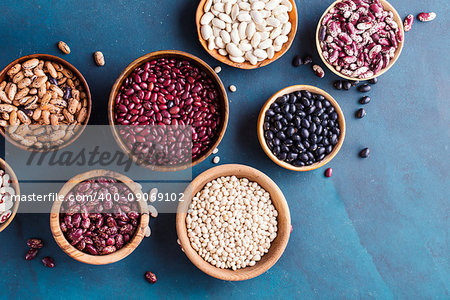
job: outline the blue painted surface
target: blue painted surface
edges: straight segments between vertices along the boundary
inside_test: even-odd
[[[281,187],[289,202],[294,230],[284,256],[270,271],[255,279],[239,283],[224,282],[211,278],[196,269],[181,252],[176,242],[175,215],[166,213],[152,222],[153,236],[142,243],[133,254],[121,262],[107,266],[89,266],[74,261],[61,251],[51,237],[48,215],[18,215],[8,229],[0,234],[0,298],[21,298],[52,299],[88,297],[185,298],[235,298],[282,299],[292,298],[391,299],[450,299],[449,174],[449,135],[450,114],[448,102],[450,91],[448,50],[450,46],[447,32],[450,27],[449,2],[445,0],[438,1],[398,0],[392,2],[402,16],[432,10],[439,16],[431,23],[415,23],[412,31],[407,33],[405,48],[398,62],[369,93],[373,100],[366,107],[368,114],[362,121],[354,118],[360,95],[355,89],[349,92],[332,90],[332,81],[338,79],[328,70],[324,79],[315,78],[310,67],[292,68],[290,62],[294,54],[314,54],[314,61],[320,61],[314,49],[314,32],[317,21],[331,1],[297,1],[300,16],[299,30],[291,50],[277,62],[256,71],[244,71],[223,66],[221,77],[226,85],[235,84],[239,91],[229,95],[231,108],[229,127],[220,148],[221,163],[245,163],[266,172]],[[129,62],[148,52],[165,49],[184,50],[200,57],[215,67],[218,63],[206,54],[197,41],[193,16],[198,1],[30,1],[26,3],[5,0],[0,2],[0,64],[2,68],[17,57],[32,53],[48,53],[62,56],[55,46],[56,41],[64,40],[71,46],[72,54],[64,57],[83,73],[90,85],[94,100],[92,124],[107,124],[106,106],[109,92],[116,77]],[[280,89],[291,84],[312,84],[329,91],[339,102],[345,114],[348,127],[346,140],[340,153],[329,166],[334,168],[333,178],[325,179],[322,169],[306,173],[296,173],[282,169],[270,161],[261,150],[256,137],[256,121],[259,110],[268,97]],[[57,265],[55,269],[45,269],[39,261],[25,262],[26,239],[33,236],[43,237],[47,245],[40,254],[54,256]],[[104,51],[107,66],[101,68],[95,67],[91,53],[97,50]],[[146,269],[155,272],[159,280],[156,285],[148,285],[142,277]],[[358,159],[357,153],[364,146],[370,147],[373,155],[367,160]],[[195,176],[213,166],[209,159],[193,169]]]

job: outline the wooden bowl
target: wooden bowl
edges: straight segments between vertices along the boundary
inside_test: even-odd
[[[282,192],[276,184],[266,175],[260,171],[248,166],[236,164],[229,164],[215,167],[204,172],[195,178],[185,191],[185,201],[179,203],[176,219],[177,234],[184,252],[193,264],[208,275],[222,280],[233,281],[238,281],[250,279],[258,276],[270,269],[276,263],[283,253],[288,243],[291,229],[291,219],[288,205]],[[198,192],[209,182],[222,176],[233,176],[240,178],[245,177],[251,181],[256,182],[270,194],[273,204],[278,212],[278,234],[272,243],[268,253],[265,254],[254,266],[236,270],[217,268],[204,260],[191,245],[187,234],[186,221],[187,211],[194,195]]]
[[[197,32],[199,40],[204,49],[213,57],[219,61],[223,63],[236,68],[245,69],[254,69],[265,66],[277,60],[287,52],[291,46],[295,37],[297,31],[298,21],[298,14],[296,5],[295,0],[289,0],[294,8],[289,13],[289,19],[292,25],[291,31],[288,35],[288,41],[283,45],[281,50],[275,53],[274,57],[271,59],[266,59],[254,65],[247,61],[240,63],[233,62],[229,58],[218,53],[218,49],[210,50],[208,48],[208,42],[202,38],[201,31],[201,27],[200,20],[204,13],[204,6],[207,0],[201,0],[198,6],[196,13],[196,20]]]
[[[17,196],[20,196],[20,188],[18,180],[14,172],[10,166],[2,159],[0,157],[0,166],[6,173],[10,175],[11,186],[13,187]],[[7,228],[14,218],[18,210],[20,203],[20,201],[15,201],[14,205],[11,210],[12,213],[8,220],[2,224],[0,224],[0,232],[1,232]]]
[[[369,80],[382,75],[390,69],[395,63],[398,59],[402,51],[404,44],[404,40],[400,43],[398,43],[398,47],[395,52],[394,58],[391,59],[388,66],[375,75],[372,76],[365,79],[361,79],[354,77],[347,76],[337,71],[333,65],[331,64],[323,57],[319,39],[319,33],[323,18],[337,3],[342,2],[341,0],[337,0],[328,7],[320,19],[316,31],[316,45],[318,53],[321,59],[326,66],[334,73],[339,76],[348,80]],[[394,17],[394,21],[398,24],[399,28],[402,32],[403,36],[405,36],[403,22],[400,16],[396,10],[389,2],[384,0],[379,0],[385,10],[393,12]]]
[[[110,264],[119,261],[132,253],[136,249],[143,239],[145,235],[145,230],[149,223],[149,215],[147,205],[145,201],[137,201],[141,209],[141,218],[135,234],[127,244],[119,250],[109,255],[91,255],[80,251],[68,242],[60,228],[60,211],[63,201],[55,201],[52,207],[50,218],[50,225],[53,236],[56,242],[63,251],[75,260],[88,264],[97,265],[101,265]],[[65,199],[65,196],[79,183],[91,178],[100,177],[110,177],[124,183],[135,195],[140,194],[143,196],[141,187],[129,178],[119,173],[107,170],[94,170],[77,175],[66,182],[59,192],[57,199]],[[136,198],[140,200],[145,198]]]
[[[82,85],[87,96],[88,103],[87,108],[88,110],[86,118],[84,122],[78,130],[72,137],[69,141],[57,147],[52,148],[51,152],[52,151],[61,149],[70,145],[81,135],[85,128],[88,123],[90,117],[92,106],[92,100],[90,90],[87,82],[81,73],[71,64],[63,59],[59,57],[47,54],[33,54],[18,58],[5,67],[0,73],[0,82],[2,82],[6,79],[8,70],[16,64],[25,62],[30,59],[36,58],[42,60],[52,61],[57,63],[67,68],[80,80],[80,84]],[[8,141],[10,143],[23,150],[30,151],[30,147],[21,144],[11,138],[5,134],[5,128],[0,127],[0,132]],[[33,147],[32,152],[45,152],[50,150],[40,149],[34,149]]]
[[[130,63],[122,72],[114,84],[111,91],[108,104],[108,119],[114,138],[122,150],[130,156],[134,162],[137,162],[137,158],[129,152],[131,152],[121,138],[115,125],[115,103],[117,95],[124,81],[136,68],[149,61],[161,58],[174,58],[186,60],[193,62],[197,66],[208,74],[215,83],[218,92],[221,115],[221,122],[216,139],[208,150],[190,163],[172,166],[156,166],[145,164],[143,166],[152,170],[167,172],[183,170],[196,165],[205,160],[220,143],[226,131],[229,115],[229,106],[228,99],[225,87],[216,73],[207,63],[195,56],[185,52],[173,50],[166,50],[149,53],[143,56]]]
[[[275,94],[266,102],[260,112],[258,119],[257,132],[259,141],[262,148],[269,158],[281,167],[294,171],[310,171],[322,167],[332,160],[338,153],[345,139],[346,127],[344,114],[336,100],[326,92],[316,87],[307,85],[296,85],[294,86],[286,87]],[[338,122],[341,131],[338,142],[335,146],[332,152],[325,156],[323,160],[307,166],[297,167],[286,162],[279,160],[272,152],[267,145],[264,135],[264,128],[263,128],[266,111],[270,108],[271,104],[277,100],[281,96],[300,90],[304,90],[324,96],[331,103],[338,115]]]

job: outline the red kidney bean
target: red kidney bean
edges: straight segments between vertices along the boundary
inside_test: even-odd
[[[333,173],[333,169],[332,168],[328,168],[327,170],[326,168],[325,175],[327,177],[331,177]]]
[[[44,257],[42,260],[43,265],[49,268],[54,268],[55,266],[54,260],[50,257]]]
[[[155,274],[149,271],[148,270],[145,274],[145,278],[149,283],[153,284],[157,282],[157,278]]]
[[[37,255],[39,250],[36,248],[32,248],[26,253],[25,258],[26,260],[30,260],[34,259]]]
[[[220,121],[220,113],[217,88],[210,77],[191,62],[173,59],[162,58],[148,62],[134,70],[130,76],[125,80],[116,99],[116,106],[117,112],[129,114],[124,116],[116,113],[115,118],[116,124],[123,125],[135,124],[142,125],[198,125],[200,120],[210,120],[210,123],[200,124],[199,133],[206,127],[212,128],[201,136],[191,136],[199,144],[199,150],[192,154],[193,159],[208,149],[211,143],[205,142],[216,139]],[[164,161],[160,159],[163,164],[178,164],[191,159],[191,157],[182,156],[173,158],[175,153],[188,153],[182,149],[177,149],[173,146],[168,145],[167,149],[174,150],[165,157],[172,157],[172,161],[168,158]],[[127,142],[128,148],[133,149],[133,144],[141,139],[129,137],[137,135],[126,130],[121,135]],[[147,157],[153,157],[153,151],[147,147],[139,147],[139,153],[145,152]],[[192,104],[203,112],[194,116],[191,112],[193,108]],[[144,141],[159,143],[163,137],[157,137]],[[131,105],[128,101],[129,96],[137,106]],[[182,147],[188,147],[193,143],[184,143]],[[184,135],[187,140],[190,136]]]
[[[28,239],[27,244],[27,246],[30,248],[37,249],[41,249],[43,247],[43,243],[41,239],[36,238],[35,238]]]

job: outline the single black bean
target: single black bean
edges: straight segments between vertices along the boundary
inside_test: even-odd
[[[365,148],[361,150],[359,154],[360,157],[363,158],[368,158],[370,155],[370,150],[369,148]]]
[[[350,90],[351,86],[352,86],[350,82],[347,80],[348,81],[344,81],[343,84],[343,89],[346,90]]]
[[[351,85],[354,86],[358,85],[360,82],[357,80],[350,80]]]
[[[271,108],[267,110],[266,115],[266,116],[270,116],[269,117],[275,116],[276,112],[275,114],[275,111]]]
[[[309,136],[309,132],[306,128],[302,128],[300,132],[300,136],[305,139],[307,139]]]
[[[378,80],[376,76],[375,78],[369,80],[368,82],[371,84],[377,84]]]
[[[342,89],[343,85],[341,80],[336,80],[333,85],[334,85],[335,89],[340,90]]]
[[[286,135],[289,137],[293,136],[296,131],[294,127],[290,126],[292,127],[288,127],[288,129],[286,131]]]
[[[303,97],[301,98],[301,102],[305,107],[309,107],[310,105],[310,101],[307,97]]]
[[[356,117],[360,119],[364,117],[366,115],[366,111],[362,108],[361,108],[357,110],[355,114]]]
[[[359,103],[365,105],[363,104],[368,104],[371,100],[372,99],[368,96],[363,96],[359,101]]]
[[[362,84],[364,85],[360,85],[358,88],[359,91],[362,92],[369,92],[371,89],[370,85],[366,84]]]
[[[292,63],[293,66],[296,67],[297,67],[303,64],[302,58],[301,57],[297,55],[297,56],[294,57]]]
[[[302,120],[299,116],[295,116],[293,119],[293,122],[296,128],[300,128],[302,125],[301,126]]]

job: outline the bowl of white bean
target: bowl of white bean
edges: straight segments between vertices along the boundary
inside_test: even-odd
[[[288,51],[294,39],[297,29],[298,16],[295,0],[262,0],[258,1],[240,0],[201,0],[196,13],[196,21],[198,36],[201,44],[210,55],[225,64],[242,69],[253,69],[268,65],[276,60]]]
[[[282,192],[273,180],[260,171],[248,166],[236,164],[229,164],[212,168],[204,172],[194,179],[185,191],[184,201],[180,202],[177,213],[176,222],[177,232],[181,247],[191,262],[202,271],[211,276],[225,281],[238,281],[250,279],[259,276],[271,268],[282,255],[288,243],[291,230],[291,219],[288,205]]]

